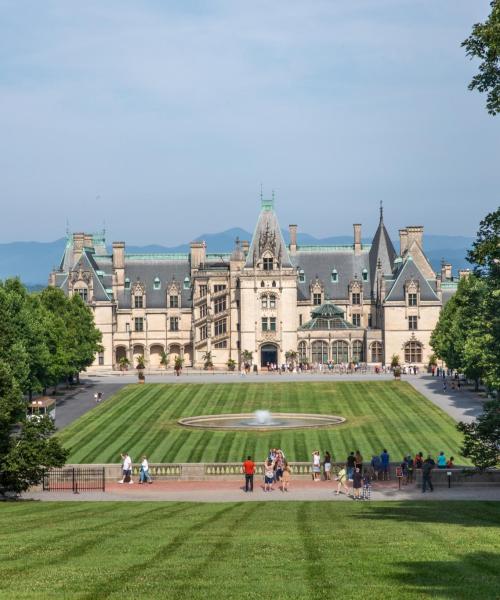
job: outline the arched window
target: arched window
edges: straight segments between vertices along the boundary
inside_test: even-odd
[[[338,282],[338,273],[336,269],[333,269],[331,273],[331,282]]]
[[[275,288],[276,286],[276,281],[273,280],[272,283],[272,287]]]
[[[356,363],[363,362],[364,360],[363,343],[359,340],[355,340],[352,345],[352,361]]]
[[[342,363],[346,363],[349,361],[348,348],[348,344],[346,341],[338,340],[333,342],[332,347],[332,358],[333,362],[337,364]]]
[[[190,288],[190,279],[187,275],[184,279],[183,286],[184,289],[187,290]]]
[[[313,363],[322,363],[324,364],[328,362],[328,346],[327,342],[323,341],[314,341],[312,344],[312,359]]]
[[[406,344],[404,348],[405,356],[405,362],[410,363],[422,363],[422,344],[417,341],[411,341]]]
[[[381,363],[383,359],[382,356],[382,346],[381,342],[375,342],[371,343],[371,362],[376,363]]]
[[[158,290],[161,288],[161,284],[160,279],[158,276],[154,278],[153,284],[153,288],[154,290]]]
[[[264,281],[261,281],[260,286],[261,288],[265,287]]]
[[[303,269],[300,269],[299,272],[299,283],[304,283],[306,279],[305,277],[305,273]]]
[[[301,341],[298,345],[298,354],[299,362],[305,362],[307,358],[307,346],[305,341]]]

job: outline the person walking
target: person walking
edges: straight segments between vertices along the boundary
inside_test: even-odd
[[[255,464],[252,460],[250,454],[243,463],[243,469],[245,476],[245,492],[253,492],[253,486],[255,470]]]
[[[331,479],[331,472],[332,460],[331,455],[329,451],[325,451],[323,465],[324,473],[324,477],[325,481],[330,481]]]
[[[433,469],[435,465],[434,460],[429,456],[424,462],[422,468],[422,493],[426,493],[427,485],[432,493],[433,491],[433,486],[431,478]]]
[[[360,500],[361,498],[362,479],[362,475],[360,469],[356,467],[353,474],[353,496],[355,500]]]
[[[272,485],[274,481],[274,461],[268,458],[264,464],[264,492],[268,492],[273,491]]]
[[[132,477],[132,461],[130,457],[127,452],[123,452],[121,456],[123,462],[122,467],[122,480],[119,481],[120,484],[126,483],[133,484]]]
[[[288,492],[288,487],[290,483],[291,479],[291,469],[287,461],[285,459],[283,467],[283,472],[281,482],[281,488],[282,492]]]
[[[152,483],[152,479],[149,472],[149,466],[148,461],[146,456],[143,456],[142,459],[140,471],[140,475],[139,484],[147,483],[151,484]]]
[[[347,483],[348,476],[347,475],[347,471],[346,467],[342,467],[337,476],[336,475],[336,479],[338,482],[337,488],[336,495],[340,494],[342,488],[344,488],[345,492],[345,493],[348,497],[349,493],[349,489]]]
[[[380,456],[382,471],[383,480],[388,480],[390,479],[389,468],[390,460],[390,456],[386,449],[384,449]]]

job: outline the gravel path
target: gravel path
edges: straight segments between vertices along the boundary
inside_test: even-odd
[[[82,492],[74,495],[71,491],[61,492],[51,492],[35,491],[24,494],[22,498],[46,501],[176,501],[199,502],[238,502],[261,501],[354,501],[343,494],[335,496],[336,482],[328,482],[292,481],[289,492],[281,492],[276,486],[273,492],[264,493],[261,482],[256,479],[254,493],[245,493],[243,482],[231,482],[159,481],[149,485],[108,483],[106,492]],[[431,500],[437,501],[462,500],[481,500],[500,501],[500,486],[487,485],[479,486],[459,486],[449,489],[445,486],[435,486],[434,492],[423,493],[415,485],[403,486],[400,491],[396,482],[382,482],[374,484],[371,495],[372,501]]]

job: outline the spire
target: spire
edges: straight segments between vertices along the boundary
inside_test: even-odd
[[[383,202],[384,201],[380,200],[380,219],[379,223],[382,224],[383,224]]]
[[[372,246],[369,255],[371,278],[373,284],[375,281],[375,274],[378,268],[384,275],[392,273],[394,261],[396,254],[391,240],[383,222],[383,202],[380,200],[380,221],[372,242]]]

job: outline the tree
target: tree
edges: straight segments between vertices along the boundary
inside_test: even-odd
[[[145,359],[144,355],[140,355],[138,356],[137,357],[137,363],[136,368],[139,370],[144,370],[145,368]]]
[[[213,368],[213,357],[211,351],[206,351],[202,357],[202,359],[204,362],[204,368],[205,370],[211,368]]]
[[[400,358],[399,355],[395,354],[391,357],[391,368],[393,368],[393,369],[399,366],[400,362]]]
[[[40,482],[46,469],[52,467],[59,467],[64,465],[68,453],[56,438],[51,437],[55,430],[52,420],[48,416],[36,421],[28,421],[26,414],[26,405],[23,400],[20,387],[10,367],[4,361],[0,361],[0,492],[14,492],[19,493]]]
[[[229,371],[234,371],[236,367],[236,362],[234,359],[230,358],[227,362],[226,364],[228,368]]]
[[[477,23],[473,26],[471,35],[462,43],[468,57],[480,59],[479,72],[472,79],[469,85],[469,90],[476,90],[482,93],[487,93],[486,107],[490,115],[497,115],[500,111],[500,0],[494,0],[490,3],[492,12],[484,23]]]
[[[475,466],[481,470],[486,468],[495,466],[499,463],[500,455],[500,399],[496,399],[485,403],[484,407],[483,414],[478,417],[476,421],[469,423],[460,422],[457,426],[458,430],[464,434],[464,440],[462,448],[462,452],[463,456],[470,458]]]
[[[160,355],[160,365],[167,369],[169,362],[169,353],[165,351],[162,351]]]
[[[121,371],[123,371],[127,370],[129,365],[130,365],[130,362],[128,358],[124,356],[123,356],[119,359],[118,363]]]

